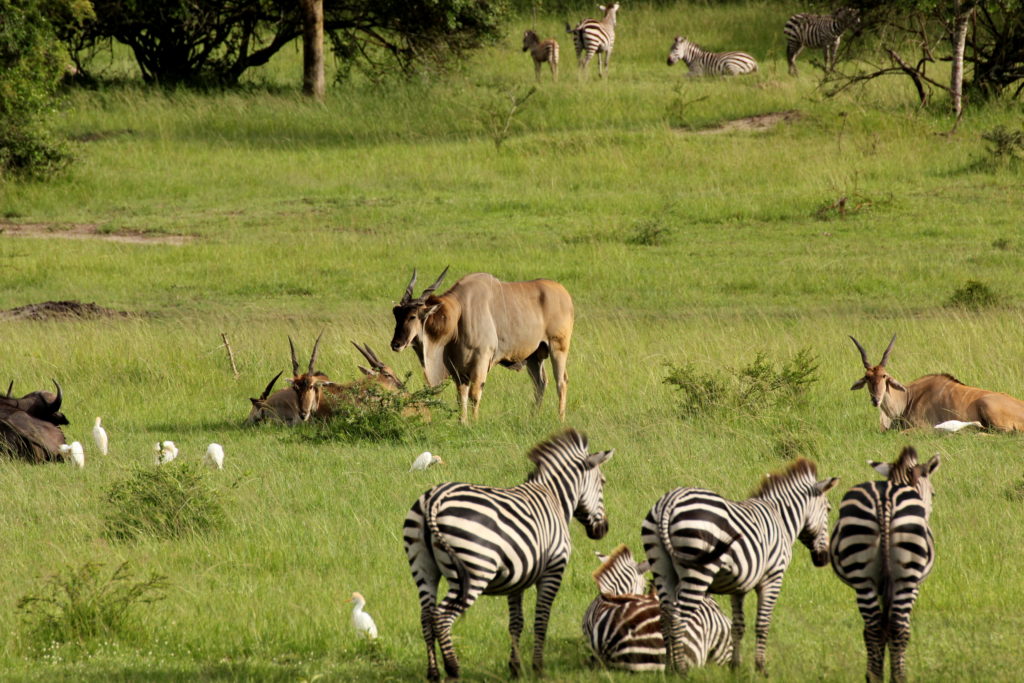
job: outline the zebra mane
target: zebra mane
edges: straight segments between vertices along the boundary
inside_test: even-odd
[[[789,482],[809,476],[812,482],[817,479],[817,471],[815,462],[799,456],[795,461],[790,464],[785,470],[765,475],[762,479],[757,489],[753,492],[752,497],[762,497],[782,487]]]
[[[569,454],[584,457],[588,455],[588,437],[572,428],[570,428],[548,440],[533,447],[527,456],[536,465],[536,469],[528,476],[527,481],[533,481],[540,473],[545,463],[554,458]]]
[[[911,446],[905,446],[901,452],[896,462],[892,466],[888,477],[888,481],[898,484],[914,486],[916,483],[920,473],[918,469],[918,455],[915,449]]]

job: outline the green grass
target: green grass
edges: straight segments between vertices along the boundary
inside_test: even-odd
[[[404,443],[331,440],[313,428],[241,428],[251,398],[288,362],[287,334],[306,350],[323,327],[319,366],[340,382],[359,377],[352,338],[386,353],[393,325],[390,309],[416,266],[427,283],[450,263],[452,276],[484,270],[508,280],[551,277],[564,283],[577,302],[567,423],[589,432],[593,447],[617,449],[606,469],[611,533],[594,543],[574,524],[575,551],[552,617],[547,657],[549,680],[593,680],[578,623],[593,594],[593,552],[626,543],[640,553],[639,524],[654,501],[673,486],[700,485],[739,499],[798,452],[817,460],[822,475],[842,477],[834,505],[848,486],[874,477],[865,460],[890,460],[909,442],[923,454],[942,453],[933,521],[939,556],[915,609],[908,670],[915,680],[1013,680],[1023,623],[1016,600],[1024,584],[1013,550],[1022,546],[1020,439],[1011,435],[881,434],[866,394],[848,388],[863,372],[849,333],[877,360],[893,332],[899,335],[889,368],[904,383],[929,372],[950,372],[966,383],[1024,396],[1019,166],[992,163],[983,132],[1019,126],[1019,103],[994,103],[969,111],[955,136],[941,102],[921,112],[907,84],[894,80],[827,100],[806,54],[797,80],[786,76],[781,29],[789,8],[755,2],[622,10],[611,78],[578,81],[559,16],[538,20],[538,31],[562,41],[562,80],[543,83],[519,113],[499,151],[482,123],[487,114],[533,85],[533,66],[517,45],[528,19],[510,24],[507,38],[440,82],[332,85],[322,106],[299,96],[298,52],[287,51],[246,91],[219,94],[155,93],[130,85],[69,94],[60,125],[69,136],[104,135],[75,145],[78,160],[67,176],[47,185],[0,185],[0,215],[17,223],[95,226],[99,233],[192,237],[183,244],[0,237],[0,309],[70,297],[139,315],[122,321],[1,322],[3,375],[21,393],[62,381],[69,437],[86,444],[86,469],[0,462],[5,553],[0,563],[0,657],[4,680],[416,680],[426,672],[416,596],[401,546],[401,521],[417,495],[446,479],[510,486],[524,480],[529,447],[558,429],[553,396],[532,416],[529,378],[497,368],[487,384],[479,422],[465,429],[442,414]],[[851,680],[863,676],[862,628],[851,591],[797,547],[769,637],[769,667],[776,680]],[[136,574],[167,576],[164,599],[139,611],[134,637],[35,651],[15,607],[65,567],[130,562]],[[201,472],[224,507],[224,521],[203,535],[118,542],[104,534],[110,488],[150,463],[155,441],[174,439],[185,463],[197,462],[213,440],[226,447],[225,472]],[[798,402],[750,411],[726,409],[689,417],[666,378],[673,366],[727,375],[763,356],[780,363],[806,351],[819,368]],[[506,601],[485,597],[455,627],[466,680],[506,677]],[[714,49],[746,49],[762,63],[752,78],[689,80],[663,62],[676,33]],[[738,117],[790,110],[801,116],[768,132],[702,133],[698,130]],[[356,641],[344,599],[362,591],[382,633],[377,648]],[[694,671],[694,681],[753,679],[753,598],[749,598],[743,669]],[[969,281],[983,282],[1000,305],[975,311],[946,305],[954,291]],[[423,382],[413,354],[380,356],[418,390]],[[97,455],[88,433],[97,414],[112,435],[110,456]],[[440,454],[448,465],[409,474],[409,462],[424,449]],[[234,379],[219,335],[230,338],[241,376]],[[846,212],[821,211],[847,196]]]

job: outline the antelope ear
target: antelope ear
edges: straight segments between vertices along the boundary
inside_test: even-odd
[[[822,495],[826,493],[837,485],[839,481],[839,477],[833,477],[829,479],[816,482],[815,487]]]
[[[334,385],[334,382],[329,380],[320,380],[315,383],[315,386],[323,386]]]
[[[257,398],[249,398],[253,406],[254,406],[258,405],[261,401],[261,399]]]
[[[892,377],[887,377],[887,384],[891,387],[903,391],[907,391],[906,387]]]
[[[286,379],[285,382],[290,385],[294,385],[294,379],[292,378],[288,378],[290,379]]]
[[[424,321],[436,312],[440,308],[441,304],[435,304],[425,308],[421,311],[419,315],[420,319]]]
[[[596,467],[608,461],[614,455],[614,449],[613,449],[592,454],[587,457],[586,462],[588,469]]]
[[[875,461],[868,461],[869,465],[878,472],[878,473],[887,478],[889,477],[892,467],[890,463],[879,462]]]
[[[867,381],[867,377],[863,377],[857,381],[851,386],[850,390],[857,390],[862,388],[866,385]]]

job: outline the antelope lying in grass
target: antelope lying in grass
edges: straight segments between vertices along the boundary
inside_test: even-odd
[[[533,30],[525,30],[523,38],[523,51],[529,51],[534,63],[536,80],[540,82],[542,65],[545,61],[549,64],[553,80],[557,81],[559,57],[559,45],[555,39],[549,38],[542,41]]]

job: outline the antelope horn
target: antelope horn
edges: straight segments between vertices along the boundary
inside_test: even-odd
[[[860,353],[864,367],[869,370],[872,366],[868,359],[867,354],[865,350],[862,346],[851,334],[850,338],[856,346]]]
[[[291,360],[293,371],[293,376],[299,376],[299,366],[297,361],[295,349],[294,344],[290,336],[288,337],[291,355]]]
[[[284,372],[280,370],[268,384],[260,397],[260,400],[266,400],[269,396],[276,382],[280,376]]]
[[[438,278],[433,284],[423,291],[419,299],[424,299],[433,293],[436,289],[441,283],[447,273],[450,266],[446,266],[446,267]]]
[[[53,402],[50,404],[49,408],[52,413],[55,413],[59,411],[62,403],[62,390],[60,385],[55,379],[51,379],[57,388],[57,395]]]
[[[12,397],[13,383],[13,379],[12,379],[9,384],[6,394],[7,399],[8,398]]]
[[[417,277],[417,271],[415,267],[410,281],[407,286],[400,303],[401,306],[410,302],[413,296],[413,290]]]
[[[350,341],[364,357],[375,369],[379,369],[383,367],[383,363],[378,359],[373,351],[367,346],[360,346],[356,341]]]
[[[315,342],[311,355],[308,368],[308,373],[311,374],[314,372],[314,368],[318,352],[319,344],[324,330],[322,329]]]
[[[888,360],[889,355],[893,347],[896,338],[896,334],[894,334],[887,348],[883,354],[882,358],[879,364],[884,367]]]

